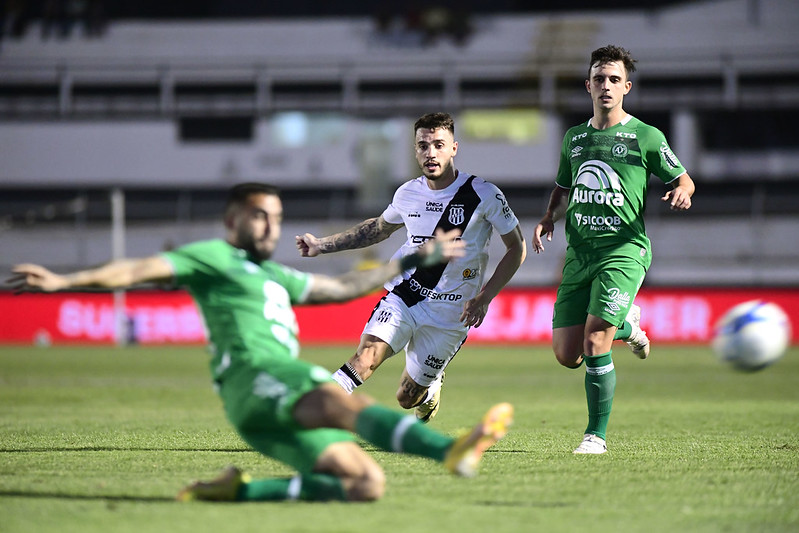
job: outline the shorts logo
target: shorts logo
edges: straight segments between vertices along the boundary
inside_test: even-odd
[[[622,309],[628,309],[630,302],[630,296],[628,292],[623,293],[617,288],[612,288],[608,290],[608,297],[610,301],[606,303],[606,310],[614,315]]]
[[[438,370],[442,369],[445,361],[446,360],[442,358],[438,358],[433,355],[428,355],[425,361],[424,360],[424,365],[432,368]]]
[[[258,374],[253,382],[253,394],[258,397],[263,398],[278,398],[286,395],[288,391],[288,387],[286,385],[267,373],[262,372]]]
[[[448,219],[450,223],[456,226],[462,224],[465,218],[465,211],[463,205],[454,205],[454,204],[450,206],[449,211]]]
[[[468,268],[463,270],[462,274],[463,280],[468,280],[476,278],[479,272],[479,269],[475,268],[474,269]]]
[[[389,321],[391,317],[391,312],[386,310],[381,310],[378,314],[376,321],[381,323],[385,323]]]

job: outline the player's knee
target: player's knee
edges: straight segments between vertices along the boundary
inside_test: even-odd
[[[563,366],[570,368],[574,368],[578,366],[580,354],[575,354],[571,352],[556,350],[555,353],[556,360]]]
[[[401,389],[397,393],[396,398],[400,406],[404,409],[410,409],[416,407],[420,402],[421,398],[417,397],[409,396],[406,391]]]

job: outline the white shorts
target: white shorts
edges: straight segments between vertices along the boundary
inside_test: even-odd
[[[410,308],[396,295],[389,293],[386,297],[382,298],[373,311],[362,333],[378,337],[389,345],[395,354],[404,348],[406,352],[406,369],[411,378],[421,386],[427,387],[439,377],[465,341],[469,328],[463,325],[454,327],[450,321],[446,326],[436,322],[434,310],[422,302]]]

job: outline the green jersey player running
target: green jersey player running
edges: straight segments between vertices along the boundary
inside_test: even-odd
[[[411,417],[381,406],[362,394],[350,395],[338,386],[325,369],[298,359],[297,323],[291,305],[344,301],[369,292],[408,268],[444,263],[464,253],[459,231],[441,232],[411,256],[362,272],[352,272],[335,278],[297,271],[270,260],[280,236],[283,207],[276,188],[264,184],[246,183],[231,188],[224,217],[227,238],[197,242],[148,258],[115,260],[98,268],[60,275],[34,264],[16,265],[11,281],[17,288],[50,291],[87,287],[121,288],[144,282],[176,282],[188,288],[206,320],[211,346],[210,370],[228,418],[245,442],[262,454],[284,462],[297,470],[297,476],[254,480],[235,467],[228,467],[213,481],[192,483],[179,492],[178,500],[262,501],[291,499],[368,501],[380,498],[386,488],[383,470],[356,442],[354,434],[384,450],[414,454],[442,462],[453,474],[474,475],[483,452],[505,434],[514,410],[508,403],[495,405],[471,431],[456,439],[436,432]]]
[[[559,363],[569,368],[577,368],[586,361],[585,385],[588,408],[588,423],[582,442],[573,452],[579,454],[600,454],[606,452],[605,436],[615,389],[616,377],[611,354],[612,342],[617,339],[625,340],[640,359],[649,355],[649,339],[639,326],[640,310],[633,302],[651,262],[651,246],[645,230],[644,214],[650,173],[673,187],[662,198],[674,210],[688,210],[695,187],[693,181],[674,155],[662,133],[625,112],[621,104],[633,85],[628,76],[635,71],[635,61],[626,49],[610,45],[592,52],[585,86],[593,102],[593,115],[590,120],[567,131],[563,141],[556,183],[545,214],[535,229],[532,242],[536,254],[544,251],[542,236],[551,242],[555,221],[564,218],[568,247],[553,314],[553,350]]]

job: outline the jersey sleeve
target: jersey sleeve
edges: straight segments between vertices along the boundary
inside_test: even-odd
[[[176,282],[181,285],[191,286],[196,284],[205,282],[217,276],[219,271],[218,262],[214,260],[219,257],[214,241],[202,241],[189,244],[168,252],[164,252],[160,255],[171,264]]]
[[[275,270],[275,277],[279,279],[279,283],[284,287],[288,294],[291,304],[302,304],[306,299],[310,290],[312,275],[278,263],[273,263]]]
[[[669,183],[687,171],[677,158],[670,147],[663,133],[655,127],[649,126],[643,130],[644,135],[638,140],[641,145],[643,158],[647,169],[665,183]]]
[[[501,190],[495,185],[491,183],[483,181],[480,185],[480,192],[481,202],[484,206],[484,216],[492,225],[500,235],[504,235],[510,232],[519,224],[518,220]]]
[[[386,208],[381,215],[386,222],[393,224],[405,224],[401,213],[398,207],[399,203],[399,199],[401,192],[408,185],[406,184],[397,189],[394,194],[391,203]]]
[[[568,149],[569,143],[568,141],[571,137],[571,128],[564,137],[562,144],[559,161],[559,165],[556,180],[557,185],[563,188],[570,189],[572,186],[573,178],[570,160],[568,156]]]

